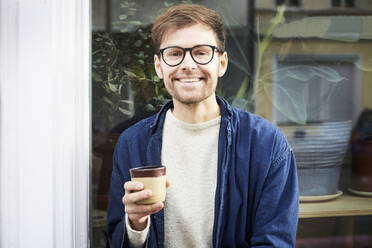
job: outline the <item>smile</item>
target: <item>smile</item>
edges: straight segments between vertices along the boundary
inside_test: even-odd
[[[184,83],[189,83],[198,82],[204,79],[202,78],[176,78],[176,80]]]

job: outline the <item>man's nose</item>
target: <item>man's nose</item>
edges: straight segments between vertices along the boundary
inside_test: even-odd
[[[188,70],[196,69],[197,65],[195,61],[193,59],[191,55],[191,52],[190,51],[186,51],[186,53],[184,59],[181,64],[181,68],[184,70],[190,69]]]

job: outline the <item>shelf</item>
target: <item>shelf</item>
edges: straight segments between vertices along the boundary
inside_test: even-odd
[[[328,217],[347,216],[351,216],[372,215],[372,197],[363,197],[351,195],[347,193],[336,199],[328,201],[320,202],[304,203],[300,203],[299,214],[299,218],[309,218]]]

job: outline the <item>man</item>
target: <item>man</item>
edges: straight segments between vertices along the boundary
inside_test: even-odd
[[[298,190],[295,161],[292,151],[285,138],[278,128],[258,116],[233,108],[223,99],[214,95],[218,79],[223,76],[227,68],[228,60],[225,50],[225,35],[222,20],[214,11],[198,5],[178,5],[167,10],[155,19],[153,30],[153,42],[157,52],[154,56],[155,68],[158,76],[163,79],[166,88],[172,97],[172,101],[165,104],[158,114],[142,121],[123,132],[115,148],[108,215],[108,235],[114,247],[294,247],[298,213]],[[135,203],[151,196],[151,192],[143,189],[143,185],[130,181],[129,169],[142,165],[162,165],[167,166],[167,178],[173,183],[167,190],[167,198],[164,204],[141,205]]]

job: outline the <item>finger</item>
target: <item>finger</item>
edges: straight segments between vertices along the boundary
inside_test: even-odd
[[[143,189],[143,187],[144,187],[142,183],[133,181],[128,181],[124,184],[124,188],[127,193],[135,192]]]
[[[161,210],[164,206],[164,205],[161,201],[160,203],[150,204],[152,205],[146,205],[135,204],[128,205],[125,209],[125,211],[128,215],[137,214],[145,216],[143,215],[148,215],[153,214]]]
[[[166,180],[166,188],[168,188],[171,184],[169,180],[167,178]]]
[[[150,198],[152,195],[152,191],[148,189],[149,190],[144,190],[137,192],[130,193],[126,193],[123,198],[123,204],[126,205],[130,204],[134,204],[140,201]]]

